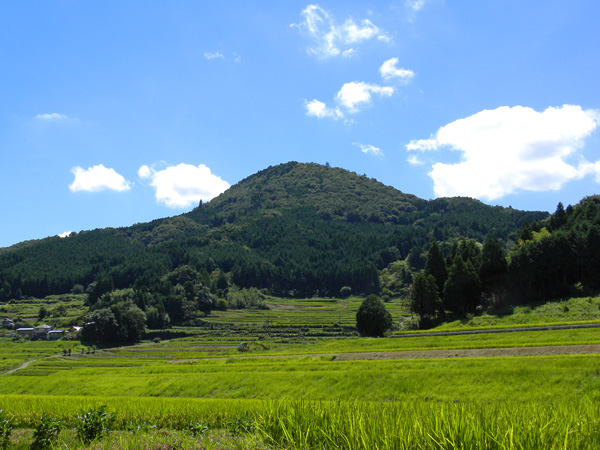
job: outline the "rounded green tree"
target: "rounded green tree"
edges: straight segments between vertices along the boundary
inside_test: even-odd
[[[383,302],[375,295],[369,295],[362,303],[357,312],[356,319],[356,326],[361,336],[381,337],[387,329],[391,328],[393,322],[391,314],[387,310]]]

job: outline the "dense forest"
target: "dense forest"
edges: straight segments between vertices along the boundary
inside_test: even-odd
[[[532,223],[525,222],[521,228],[518,239],[508,253],[494,236],[488,235],[481,247],[475,240],[465,239],[455,243],[445,259],[437,242],[431,244],[427,254],[425,267],[415,275],[410,295],[411,308],[419,317],[421,327],[426,327],[453,317],[461,317],[483,310],[497,312],[510,305],[571,295],[583,295],[598,291],[600,286],[600,196],[584,198],[578,205],[565,207],[559,202],[555,213],[545,220]]]
[[[261,306],[261,295],[294,296],[366,294],[375,293],[386,299],[407,295],[414,281],[412,292],[431,289],[429,275],[435,279],[435,291],[414,311],[422,313],[424,323],[449,316],[469,313],[482,306],[499,305],[509,297],[520,301],[562,295],[575,287],[595,289],[600,242],[598,197],[585,198],[579,205],[558,208],[554,215],[489,206],[471,198],[442,198],[429,201],[406,194],[365,176],[324,165],[291,162],[263,170],[245,179],[216,198],[182,215],[124,228],[83,231],[66,238],[53,237],[0,249],[0,300],[81,291],[88,292],[91,305],[97,309],[113,307],[115,315],[124,313],[115,304],[135,304],[154,326],[183,322],[205,312],[232,304]],[[115,290],[128,288],[135,293],[126,298],[116,298]],[[473,283],[463,283],[471,276]]]

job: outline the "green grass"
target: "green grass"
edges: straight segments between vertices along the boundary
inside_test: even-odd
[[[491,327],[510,327],[516,325],[532,326],[564,323],[566,324],[579,323],[600,322],[600,296],[592,297],[571,298],[555,301],[538,303],[526,306],[510,307],[496,315],[485,314],[445,324],[438,327],[433,331],[446,331],[458,329],[470,329],[474,327],[486,328]]]
[[[343,361],[336,356],[347,353],[443,350],[600,344],[600,328],[431,337],[360,338],[350,329],[361,298],[343,299],[268,299],[271,309],[217,312],[205,319],[204,327],[173,329],[191,336],[131,346],[101,349],[94,354],[80,354],[80,342],[17,341],[0,336],[0,367],[3,372],[35,359],[28,367],[0,379],[0,409],[19,419],[23,439],[13,448],[25,448],[30,431],[44,412],[60,417],[70,427],[80,412],[104,405],[117,417],[118,427],[93,448],[161,448],[173,441],[181,448],[262,448],[297,449],[350,448],[498,449],[597,448],[600,443],[600,355],[566,355],[515,357],[396,359]],[[459,323],[446,324],[437,330],[594,321],[600,312],[598,296],[516,308],[513,316],[481,316]],[[256,420],[257,434],[237,439],[224,432],[228,422],[244,417]],[[191,419],[211,424],[210,438],[193,438],[182,431]],[[166,430],[133,435],[123,431],[129,422],[142,420]],[[405,303],[398,301],[386,304],[397,322],[408,316]],[[239,343],[256,341],[266,344],[248,353],[237,352]],[[66,430],[62,438],[68,448],[82,448]],[[29,300],[20,305],[36,314],[40,304]],[[72,348],[72,356],[62,357],[64,348]]]
[[[251,399],[290,399],[351,400],[364,399],[376,401],[418,400],[503,401],[518,399],[529,400],[576,399],[584,395],[596,398],[600,385],[600,357],[593,355],[526,357],[459,358],[361,361],[338,361],[330,357],[241,358],[204,359],[177,363],[152,359],[100,355],[81,358],[53,358],[36,361],[24,369],[3,378],[0,387],[0,394],[97,396],[99,392],[107,396],[146,397],[177,397]]]
[[[0,398],[0,406],[7,408],[6,413],[18,419],[21,427],[30,428],[35,426],[41,414],[51,414],[60,419],[66,427],[72,427],[79,409],[85,410],[103,405],[116,417],[113,430],[92,448],[128,448],[193,448],[356,449],[475,449],[488,450],[596,449],[600,443],[600,430],[598,426],[600,407],[597,402],[585,398],[569,402],[449,402],[357,402],[222,400],[218,402],[202,399],[128,399],[102,398],[13,396]],[[212,431],[200,439],[181,432],[190,420],[208,424]],[[120,432],[132,422],[145,421],[158,427],[158,432],[128,434]],[[256,432],[235,437],[231,425],[243,418],[256,426]],[[67,429],[62,431],[61,442],[69,448],[84,448]],[[17,433],[23,442],[30,434],[26,431]]]

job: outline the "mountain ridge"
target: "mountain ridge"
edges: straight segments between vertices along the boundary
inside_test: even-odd
[[[152,285],[169,271],[186,264],[209,273],[218,270],[229,275],[232,282],[243,287],[251,286],[269,289],[278,294],[299,291],[307,295],[317,291],[333,293],[346,284],[361,293],[375,289],[374,273],[395,258],[405,259],[410,251],[423,252],[432,240],[439,240],[446,251],[457,238],[472,238],[482,242],[487,234],[494,234],[508,247],[517,237],[518,230],[525,221],[534,222],[548,217],[546,212],[530,212],[488,205],[471,198],[447,198],[426,200],[404,193],[373,179],[342,169],[311,163],[290,162],[262,170],[242,180],[214,199],[180,215],[125,227],[83,231],[64,238],[53,237],[15,245],[0,253],[0,282],[4,290],[13,293],[19,288],[25,296],[67,292],[75,284],[87,285],[108,277],[115,287]]]

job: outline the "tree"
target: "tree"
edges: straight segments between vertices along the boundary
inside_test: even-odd
[[[443,294],[444,285],[448,276],[446,265],[441,251],[436,241],[433,241],[428,252],[427,259],[424,270],[426,275],[432,275],[435,280],[439,295]]]
[[[356,326],[361,336],[382,337],[384,332],[392,326],[393,322],[391,314],[388,312],[380,298],[375,295],[369,295],[362,303],[359,308],[356,315]]]
[[[436,279],[431,275],[421,271],[415,276],[410,295],[410,307],[411,311],[419,316],[420,325],[427,326],[435,322],[442,312],[442,302],[439,295]]]
[[[449,271],[449,275],[444,290],[444,308],[451,311],[456,314],[463,314],[474,311],[480,298],[481,290],[481,284],[477,273],[469,260],[465,263],[461,256],[456,257]]]
[[[562,226],[567,223],[567,216],[564,209],[562,202],[559,202],[556,210],[554,214],[550,218],[550,223],[552,230],[556,230]]]

